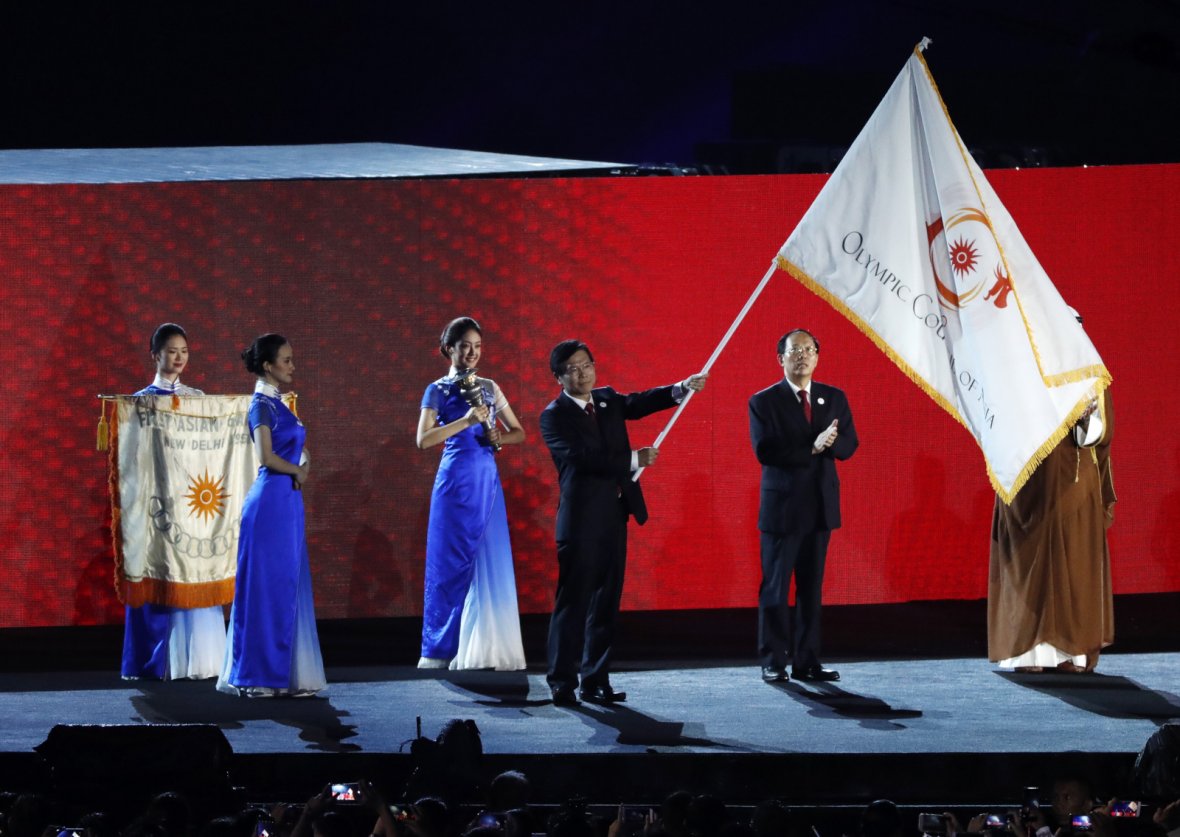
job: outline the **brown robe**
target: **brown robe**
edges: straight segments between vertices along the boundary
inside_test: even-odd
[[[1101,400],[1103,434],[1096,446],[1079,449],[1072,430],[1043,461],[1008,506],[997,496],[991,535],[988,601],[988,632],[989,660],[1013,659],[1045,641],[1068,655],[1086,655],[1088,670],[1096,665],[1101,649],[1113,642],[1113,609],[1109,552],[1105,532],[1113,520],[1115,497],[1109,454],[1114,418],[1108,389]]]

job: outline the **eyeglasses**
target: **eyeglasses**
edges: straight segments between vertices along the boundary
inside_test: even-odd
[[[812,356],[818,354],[818,349],[810,346],[802,347],[795,346],[786,350],[785,354],[792,357],[805,356]]]
[[[564,374],[568,375],[572,375],[577,372],[588,373],[594,370],[596,364],[592,361],[587,361],[580,364],[567,364],[564,369]]]

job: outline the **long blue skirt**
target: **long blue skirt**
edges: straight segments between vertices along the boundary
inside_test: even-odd
[[[512,553],[503,492],[493,460],[489,452],[479,451],[474,455],[443,459],[434,488],[428,532],[421,657],[431,660],[448,661],[451,669],[475,669],[520,670],[526,667],[520,628]]]
[[[289,693],[303,693],[324,690],[326,683],[316,627],[309,560],[305,537],[302,493],[294,489],[291,476],[261,470],[244,503],[239,548],[235,598],[231,614],[225,664],[216,688],[230,693],[257,688]]]

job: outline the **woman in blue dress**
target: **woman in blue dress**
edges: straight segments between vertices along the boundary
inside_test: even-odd
[[[482,332],[475,320],[465,316],[449,323],[440,340],[440,353],[450,361],[449,374],[426,387],[416,436],[419,449],[445,445],[433,489],[427,534],[423,626],[420,668],[519,670],[525,668],[512,556],[504,497],[495,461],[495,447],[523,442],[526,433],[497,385],[487,378],[476,379],[483,392],[483,405],[469,405],[457,383],[464,372],[474,371],[481,357]]]
[[[121,674],[124,679],[204,679],[217,676],[225,652],[226,630],[223,608],[219,605],[197,608],[185,608],[146,603],[138,607],[126,606]],[[189,351],[185,329],[174,323],[164,323],[155,330],[150,342],[150,351],[157,372],[151,385],[135,393],[136,396],[202,396],[204,392],[180,383],[180,375],[187,366]]]
[[[290,388],[295,370],[292,348],[283,336],[271,333],[260,336],[241,354],[247,369],[258,377],[248,416],[248,425],[260,465],[258,475],[244,502],[238,552],[235,598],[231,613],[226,658],[217,686],[218,691],[251,697],[308,696],[327,688],[316,627],[308,553],[305,537],[302,489],[308,477],[310,462],[303,425],[281,400],[279,388]]]

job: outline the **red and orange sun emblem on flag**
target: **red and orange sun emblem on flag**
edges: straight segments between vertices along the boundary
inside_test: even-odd
[[[204,476],[190,477],[189,493],[185,495],[190,509],[190,515],[201,516],[205,521],[224,514],[225,501],[230,495],[223,490],[224,476],[214,480],[206,470]]]
[[[944,220],[940,215],[927,224],[928,252],[941,305],[949,309],[961,309],[977,297],[983,290],[987,280],[976,276],[982,260],[995,262],[994,283],[982,298],[1001,309],[1006,307],[1008,294],[1011,290],[1011,281],[1006,274],[990,220],[982,210],[971,207],[963,207],[953,212]],[[940,270],[948,253],[951,275],[943,276]],[[949,242],[949,232],[957,226],[959,234],[953,242]]]
[[[978,259],[978,251],[975,247],[973,241],[965,241],[961,236],[950,248],[951,265],[956,274],[964,276],[973,271]]]

